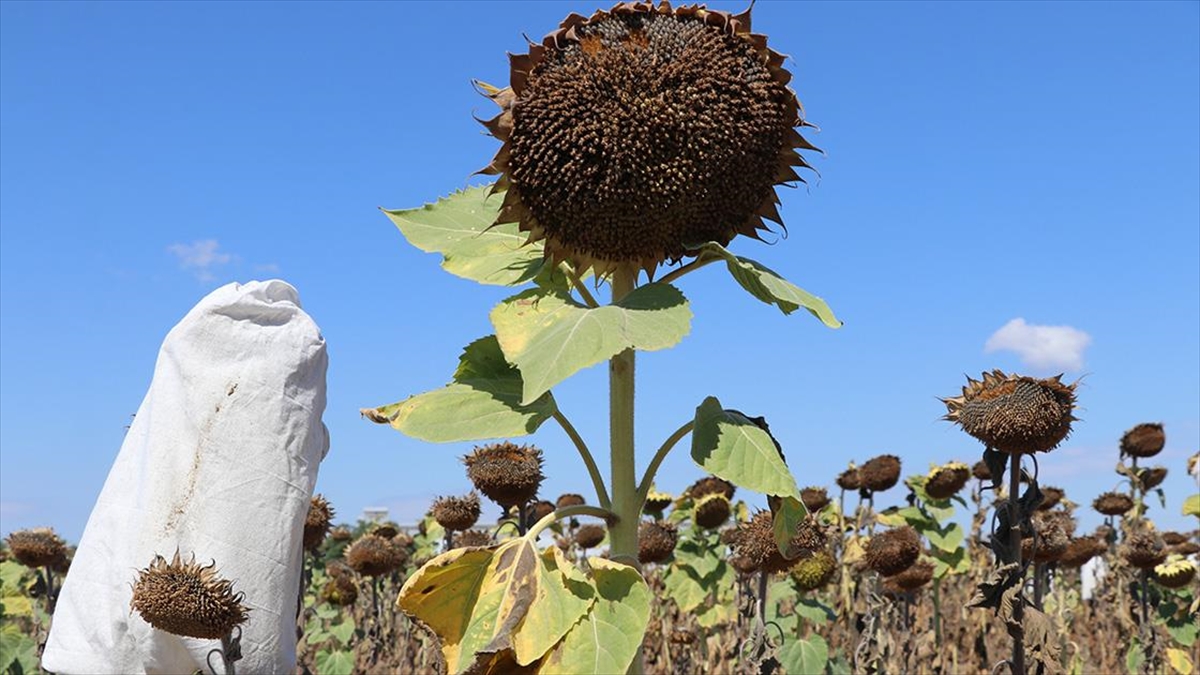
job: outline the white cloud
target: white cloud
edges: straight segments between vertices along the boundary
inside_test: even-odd
[[[204,281],[212,281],[215,277],[212,271],[214,267],[226,264],[233,260],[233,255],[219,251],[219,243],[215,240],[199,240],[189,244],[176,243],[167,247],[167,251],[179,257],[181,268],[193,270],[199,280]]]
[[[1037,369],[1058,369],[1076,371],[1082,369],[1084,351],[1091,342],[1091,337],[1085,332],[1070,326],[1048,326],[1027,324],[1023,318],[1017,318],[1010,321],[989,337],[985,345],[985,353],[1000,351],[1010,351],[1016,353],[1024,364]]]

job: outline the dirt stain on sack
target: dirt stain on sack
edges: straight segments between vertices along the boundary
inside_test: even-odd
[[[168,535],[177,529],[181,518],[186,513],[196,489],[200,468],[202,455],[209,435],[222,409],[222,401],[215,406],[213,415],[206,421],[201,431],[199,439],[193,452],[192,462],[187,474],[186,485],[181,495],[169,512],[167,522],[164,528],[164,535]],[[235,381],[226,388],[226,398],[231,397],[236,391],[239,384]]]

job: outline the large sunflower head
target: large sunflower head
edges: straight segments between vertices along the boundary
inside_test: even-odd
[[[942,399],[949,411],[943,419],[956,423],[966,432],[992,449],[1009,454],[1026,454],[1051,451],[1069,435],[1076,405],[1075,384],[1062,384],[1060,376],[1044,379],[1006,374],[999,370],[983,373],[981,380],[969,379],[960,396]]]
[[[248,609],[242,602],[244,594],[232,590],[232,582],[219,576],[214,562],[206,566],[196,563],[194,556],[185,562],[177,551],[171,563],[161,556],[156,555],[147,568],[140,571],[133,587],[131,606],[150,624],[156,628],[178,635],[206,639],[220,639],[248,618]]]
[[[512,55],[509,87],[480,87],[502,110],[483,125],[504,144],[482,173],[499,175],[495,191],[507,191],[497,223],[517,222],[533,241],[544,239],[548,258],[569,261],[579,270],[592,267],[601,273],[631,263],[651,273],[658,264],[692,255],[691,247],[711,241],[726,244],[739,234],[759,238],[765,218],[780,223],[775,185],[802,180],[795,168],[810,168],[797,150],[817,150],[797,131],[807,125],[780,54],[768,48],[765,36],[750,32],[750,11],[735,15],[698,5],[674,8],[663,2],[625,2],[587,17],[573,13],[528,54]]]

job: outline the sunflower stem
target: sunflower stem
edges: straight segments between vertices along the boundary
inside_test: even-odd
[[[1018,566],[1018,596],[1013,605],[1012,615],[1016,626],[1009,629],[1013,640],[1011,667],[1012,675],[1025,675],[1023,609],[1023,597],[1020,592],[1024,585],[1024,570],[1022,566],[1021,543],[1021,513],[1019,501],[1017,497],[1020,489],[1021,457],[1020,453],[1012,453],[1010,457],[1009,493],[1007,505],[1010,526],[1009,537],[1009,547],[1012,557]]]
[[[629,564],[640,570],[637,558],[638,548],[638,530],[642,505],[638,498],[634,437],[635,353],[634,349],[626,349],[609,360],[610,403],[610,446],[612,505],[618,520],[609,527],[611,557],[613,561]],[[617,268],[611,276],[612,301],[616,303],[636,288],[637,269],[627,264]],[[633,675],[640,675],[644,668],[642,651],[640,646],[627,672]]]
[[[532,541],[536,539],[542,531],[556,522],[562,521],[578,516],[591,516],[611,521],[614,515],[609,509],[586,505],[574,505],[561,508],[544,517],[530,527],[528,531],[524,536]]]
[[[690,262],[672,271],[659,280],[658,283],[667,284],[674,282],[679,278],[688,273],[694,271],[720,259],[714,256],[707,256],[701,255]]]
[[[552,416],[572,441],[580,455],[587,469],[593,483],[600,506],[605,509],[611,509],[611,502],[604,481],[593,456],[579,433],[561,411],[556,409]]]
[[[565,265],[566,273],[573,286],[587,306],[594,309],[599,307],[599,303],[582,282],[577,270],[573,266]]]
[[[682,438],[692,431],[694,424],[694,420],[690,420],[672,434],[663,444],[652,459],[645,472],[637,492],[637,499],[638,503],[644,503],[648,495],[655,476],[659,467],[669,453]]]

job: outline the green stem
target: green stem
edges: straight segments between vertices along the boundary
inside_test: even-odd
[[[702,255],[688,263],[674,270],[666,275],[656,283],[669,284],[688,273],[701,268],[720,259],[719,257],[710,257]]]
[[[614,514],[608,509],[587,505],[575,505],[561,508],[544,517],[531,526],[524,536],[533,541],[545,529],[556,522],[578,516],[592,516],[603,519],[611,523],[614,519]]]
[[[612,505],[618,520],[609,526],[610,546],[610,557],[613,561],[628,564],[641,569],[637,559],[638,547],[638,533],[642,503],[638,498],[634,436],[635,354],[634,349],[626,349],[609,360],[610,403],[610,446]],[[616,303],[636,287],[637,268],[627,264],[617,268],[611,276],[612,302]],[[640,675],[644,668],[641,647],[627,672],[633,675]]]
[[[659,467],[669,453],[682,438],[692,431],[695,421],[688,421],[673,433],[663,444],[655,454],[644,474],[637,492],[637,499],[638,503],[644,503]]]
[[[601,474],[593,456],[581,436],[561,411],[556,409],[552,416],[564,430],[575,446],[587,468],[592,481],[601,507],[605,509],[611,509],[611,502]]]
[[[579,293],[585,304],[591,308],[598,308],[599,304],[583,283],[577,271],[571,266],[565,265],[566,273],[573,286]]]

